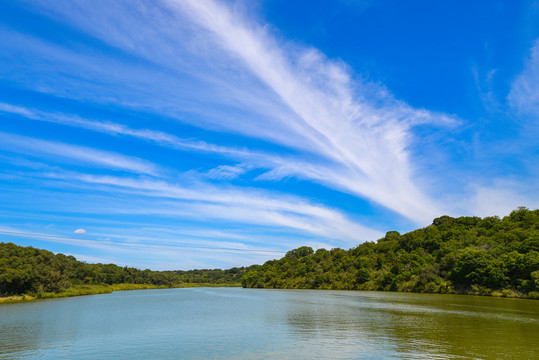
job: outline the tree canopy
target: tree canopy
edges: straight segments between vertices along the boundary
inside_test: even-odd
[[[227,269],[207,269],[183,271],[160,271],[142,270],[110,264],[93,264],[77,261],[74,257],[10,243],[0,243],[0,296],[60,292],[77,285],[118,284],[122,283],[172,286],[188,283],[233,284],[241,282],[242,286],[250,288],[323,289],[372,290],[444,293],[459,293],[539,298],[539,211],[520,208],[503,218],[494,217],[458,217],[442,216],[433,220],[432,225],[400,235],[398,231],[390,231],[376,242],[367,242],[348,250],[336,248],[330,250],[320,249],[316,251],[306,246],[291,250],[280,260],[271,260],[262,265]]]
[[[520,208],[502,219],[495,216],[483,218],[442,216],[433,220],[432,225],[400,235],[397,231],[390,231],[376,242],[367,242],[348,250],[336,248],[330,250],[320,249],[315,252],[310,247],[302,247],[288,252],[282,259],[269,261],[247,273],[242,279],[242,286],[252,288],[326,289],[405,291],[412,292],[461,293],[539,298],[539,211]]]

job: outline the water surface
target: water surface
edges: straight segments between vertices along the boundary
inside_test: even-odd
[[[0,305],[0,359],[38,358],[55,359],[90,358],[161,359],[458,359],[539,359],[539,301],[465,296],[370,292],[244,289],[239,288],[187,288],[115,292],[110,294],[50,300],[37,302]]]

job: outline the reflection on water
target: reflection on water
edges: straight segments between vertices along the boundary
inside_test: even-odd
[[[461,296],[387,293],[374,292],[263,290],[232,288],[194,288],[119,292],[111,294],[0,306],[0,359],[31,358],[85,358],[280,359],[328,358],[333,359],[539,359],[536,342],[539,337],[539,301]]]
[[[307,306],[303,306],[301,300],[288,302],[288,323],[302,335],[306,341],[326,337],[338,337],[340,341],[348,341],[361,348],[349,352],[350,358],[361,358],[365,347],[379,348],[381,344],[388,346],[395,353],[390,356],[401,358],[437,358],[538,359],[537,341],[539,337],[539,302],[523,300],[441,295],[350,292],[327,292],[316,300],[306,301]],[[308,292],[314,298],[320,292]]]

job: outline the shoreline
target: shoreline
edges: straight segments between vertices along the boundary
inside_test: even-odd
[[[405,293],[416,294],[450,295],[469,296],[475,296],[497,298],[532,300],[539,300],[539,298],[526,296],[525,294],[513,292],[510,294],[498,291],[487,294],[470,291],[460,291],[448,293],[427,293],[404,291],[363,290],[330,289],[286,288],[258,288],[242,287],[241,284],[223,284],[201,283],[185,283],[172,286],[145,284],[126,284],[100,285],[82,285],[71,288],[59,293],[45,293],[33,295],[27,294],[0,297],[0,306],[3,304],[27,302],[70,297],[106,294],[118,291],[146,290],[157,289],[191,288],[198,287],[241,287],[247,289],[262,289],[285,290],[304,290],[327,291],[348,291],[371,292]]]
[[[376,289],[349,289],[315,288],[317,289],[309,288],[262,287],[242,287],[248,289],[282,290],[300,290],[323,291],[338,291],[361,292],[377,292],[401,294],[418,294],[441,295],[473,296],[479,297],[496,298],[511,299],[530,300],[535,301],[539,300],[539,293],[530,296],[529,294],[521,293],[514,291],[494,291],[487,293],[471,290],[464,290],[448,292],[425,292],[403,291],[382,290]]]
[[[70,297],[94,295],[111,293],[117,291],[145,290],[154,289],[190,288],[195,287],[241,287],[241,284],[223,284],[201,283],[183,283],[172,286],[145,284],[132,284],[127,283],[123,284],[103,285],[81,285],[70,288],[58,293],[24,294],[0,297],[0,304],[4,304],[26,302]]]

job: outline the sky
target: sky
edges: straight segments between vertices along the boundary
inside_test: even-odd
[[[0,240],[72,255],[80,260],[162,270],[247,266],[282,257],[289,250],[302,246],[349,249],[367,241],[375,241],[392,229],[402,233],[429,225],[436,216],[503,216],[520,206],[539,208],[539,1],[491,1],[248,0],[108,0],[0,0]]]

